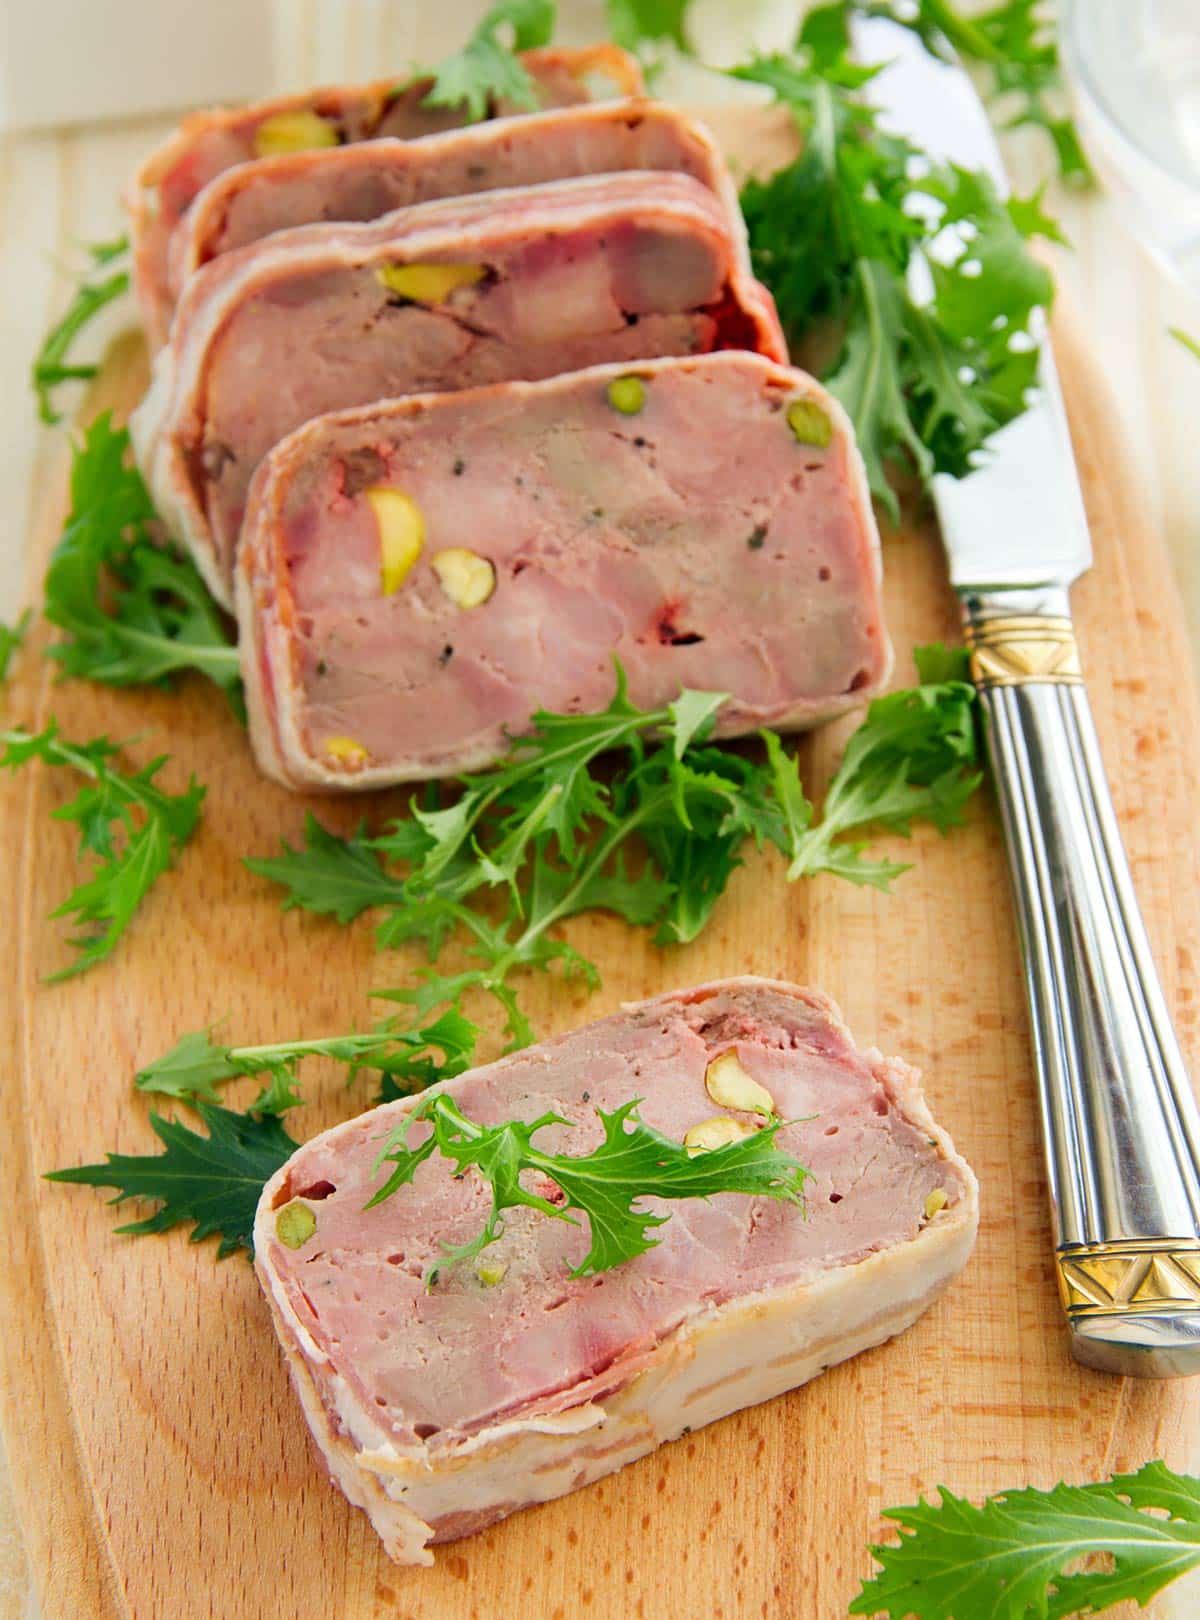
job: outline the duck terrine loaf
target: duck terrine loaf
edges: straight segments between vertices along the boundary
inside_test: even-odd
[[[135,447],[159,514],[191,550],[216,596],[230,602],[233,559],[251,478],[261,457],[290,431],[324,412],[407,394],[545,377],[594,364],[740,347],[787,359],[773,301],[747,270],[739,236],[722,201],[695,179],[681,174],[627,172],[430,202],[367,224],[316,225],[281,233],[217,259],[190,279],[178,306],[169,342],[156,358],[150,392],[130,421]]]
[[[374,220],[395,210],[438,199],[592,174],[642,170],[687,173],[721,197],[736,228],[742,230],[737,194],[726,165],[704,125],[659,101],[639,99],[585,105],[491,121],[419,140],[381,139],[288,152],[231,168],[207,185],[171,238],[170,277],[172,300],[193,272],[212,259],[278,231],[317,222]]]
[[[549,1153],[589,1153],[604,1136],[598,1114],[638,1098],[641,1119],[676,1142],[714,1115],[713,1065],[721,1064],[723,1118],[753,1129],[764,1097],[787,1123],[775,1141],[810,1170],[803,1206],[735,1193],[669,1202],[646,1198],[645,1207],[667,1217],[650,1250],[596,1275],[572,1276],[589,1246],[588,1229],[525,1207],[505,1211],[503,1233],[479,1262],[437,1266],[446,1246],[470,1240],[484,1223],[491,1198],[475,1170],[456,1177],[452,1161],[433,1154],[385,1203],[365,1208],[389,1168],[377,1164],[383,1141],[419,1099],[387,1104],[309,1141],[265,1187],[255,1226],[256,1265],[313,1436],[336,1483],[371,1519],[393,1559],[429,1564],[429,1543],[453,1540],[608,1474],[685,1432],[802,1384],[829,1366],[904,1330],[936,1299],[969,1258],[977,1222],[976,1179],[925,1105],[913,1070],[856,1047],[832,1003],[815,991],[748,977],[665,995],[442,1084],[441,1089],[478,1125],[562,1115],[536,1139]],[[743,1109],[731,1082],[750,1086]]]
[[[228,169],[278,152],[339,146],[380,138],[416,139],[470,123],[468,107],[425,105],[433,81],[426,76],[405,83],[393,77],[365,85],[325,87],[238,107],[212,109],[191,115],[137,169],[125,197],[132,224],[135,291],[152,345],[165,339],[172,306],[168,269],[173,234],[205,186]],[[636,95],[643,87],[637,61],[615,46],[603,44],[581,49],[546,49],[527,52],[521,57],[542,107],[565,106],[589,101],[595,87],[602,97]],[[500,102],[488,109],[492,116],[519,111]]]
[[[262,768],[288,784],[358,789],[476,769],[504,753],[539,708],[568,713],[602,710],[612,697],[619,659],[633,700],[647,709],[674,701],[683,686],[729,693],[717,721],[718,736],[811,726],[875,695],[887,677],[891,655],[882,616],[878,538],[861,461],[843,410],[810,376],[754,354],[732,353],[595,368],[543,381],[392,401],[314,420],[282,442],[266,459],[252,489],[237,570],[237,610],[252,741]]]

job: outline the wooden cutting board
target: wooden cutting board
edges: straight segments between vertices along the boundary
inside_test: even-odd
[[[191,770],[209,786],[203,825],[175,870],[160,881],[112,961],[68,985],[43,983],[70,955],[49,912],[76,880],[72,830],[49,817],[75,787],[37,766],[0,785],[9,966],[0,992],[10,1053],[0,1072],[0,1163],[7,1204],[0,1258],[5,1434],[45,1620],[309,1620],[313,1616],[423,1620],[837,1620],[867,1572],[883,1509],[943,1483],[972,1497],[1015,1484],[1093,1479],[1155,1457],[1200,1472],[1200,1383],[1143,1383],[1080,1370],[1068,1356],[1052,1274],[1046,1195],[1015,931],[993,805],[981,794],[963,831],[878,841],[916,864],[888,897],[824,878],[788,888],[774,856],[749,857],[705,936],[692,947],[661,951],[615,921],[578,919],[568,937],[601,965],[604,987],[589,998],[552,981],[521,984],[538,1033],[551,1034],[638,997],[726,973],[756,972],[822,985],[840,1002],[858,1037],[920,1064],[933,1108],[979,1172],[983,1220],[976,1255],[956,1288],[909,1333],[791,1394],[690,1436],[604,1482],[439,1552],[434,1570],[398,1569],[319,1469],[250,1267],[184,1238],[117,1239],[99,1194],[40,1182],[42,1170],[154,1146],[132,1073],[183,1033],[223,1017],[230,1040],[259,1041],[340,1031],[378,1016],[367,991],[409,979],[414,957],[375,953],[369,919],[349,928],[279,909],[277,890],[245,873],[240,860],[298,838],[307,803],[260,779],[222,698],[199,681],[172,695],[54,684],[36,638],[6,696],[10,720],[38,727],[53,713],[68,737],[133,736],[132,760],[170,751],[167,785],[180,788]],[[1056,335],[1096,548],[1096,567],[1075,593],[1079,634],[1114,792],[1158,962],[1189,1059],[1200,1053],[1196,970],[1200,955],[1200,722],[1177,598],[1163,544],[1145,525],[1104,388],[1068,331]],[[903,684],[913,643],[957,634],[935,534],[916,527],[886,542],[888,611]],[[365,1105],[369,1080],[346,1093],[339,1073],[310,1064],[293,1132],[304,1137]],[[88,409],[129,407],[145,382],[145,354],[132,337],[112,352]],[[803,780],[821,787],[849,728],[843,723],[801,744]],[[399,809],[399,795],[311,806],[338,831]],[[33,550],[36,579],[65,507],[65,456],[49,483]],[[779,148],[779,123],[742,121],[734,145],[747,160]],[[1152,1611],[1160,1617],[1194,1615],[1198,1598],[1179,1587]]]

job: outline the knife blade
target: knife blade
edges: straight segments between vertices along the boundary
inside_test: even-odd
[[[1070,615],[1068,586],[1092,564],[1091,542],[1056,371],[1044,327],[1038,326],[1038,386],[1023,415],[994,435],[963,479],[937,475],[932,493],[980,699],[1017,911],[1048,1175],[1057,1278],[1074,1354],[1082,1363],[1109,1371],[1157,1378],[1200,1373],[1200,1114],[1154,966],[1120,838],[1089,707]],[[962,67],[933,58],[909,30],[881,18],[855,23],[855,52],[865,63],[887,63],[867,89],[883,128],[908,138],[933,157],[984,171],[1006,190],[1000,155],[983,107]],[[929,290],[929,269],[918,258],[911,267],[910,292],[919,302]]]
[[[954,586],[1069,584],[1092,564],[1092,548],[1055,364],[1039,317],[1032,334],[1040,343],[1037,392],[1025,413],[996,433],[971,473],[961,480],[942,473],[935,476],[932,491]],[[934,159],[985,172],[1004,196],[1008,195],[1007,179],[991,123],[965,71],[930,54],[910,31],[885,19],[864,19],[855,28],[856,55],[867,64],[886,64],[869,89],[884,129],[907,138]],[[930,282],[919,261],[911,278],[918,302]]]

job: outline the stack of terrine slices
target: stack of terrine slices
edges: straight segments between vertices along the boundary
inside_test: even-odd
[[[845,414],[811,377],[791,368],[771,297],[753,278],[733,184],[703,125],[641,97],[636,67],[618,50],[527,54],[545,107],[460,128],[452,111],[424,107],[425,85],[334,90],[190,120],[141,170],[134,187],[137,283],[156,366],[133,436],[160,512],[238,621],[253,744],[264,770],[288,785],[351,789],[451,774],[495,760],[540,708],[584,713],[607,705],[620,661],[634,702],[659,707],[686,686],[726,692],[718,734],[812,725],[877,692],[890,664],[879,599],[879,549],[863,469]],[[639,1103],[645,1123],[680,1141],[715,1123],[742,1140],[778,1109],[781,1139],[811,1170],[804,1209],[731,1193],[649,1208],[669,1217],[650,1250],[601,1275],[579,1276],[583,1230],[525,1207],[510,1212],[487,1269],[444,1265],[435,1289],[429,1264],[485,1219],[482,1183],[434,1155],[388,1203],[368,1210],[382,1142],[417,1100],[389,1104],[305,1144],[264,1189],[255,1229],[256,1263],[309,1425],[331,1474],[401,1562],[619,1468],[664,1441],[793,1386],[913,1322],[965,1263],[978,1221],[975,1182],[902,1065],[858,1049],[826,998],[779,982],[735,978],[658,998],[441,1085],[479,1123],[552,1118],[556,1143],[587,1151],[603,1132],[597,1109]],[[593,102],[583,86],[600,75],[620,98]]]
[[[543,108],[463,126],[454,109],[425,107],[427,85],[346,87],[192,118],[139,171],[131,191],[138,294],[155,357],[152,387],[132,423],[136,451],[163,520],[191,551],[216,597],[237,613],[254,747],[263,769],[286,784],[351,789],[442,775],[492,761],[540,708],[585,712],[608,703],[619,660],[638,705],[662,705],[686,686],[729,692],[719,733],[809,726],[871,696],[886,678],[890,655],[880,610],[878,541],[860,459],[845,414],[811,377],[791,368],[770,294],[753,278],[735,188],[710,134],[693,118],[642,97],[636,64],[612,46],[526,55]]]

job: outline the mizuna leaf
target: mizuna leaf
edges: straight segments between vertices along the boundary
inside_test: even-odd
[[[218,1259],[240,1248],[252,1249],[253,1219],[262,1188],[298,1147],[274,1115],[253,1116],[202,1103],[196,1108],[209,1134],[205,1135],[152,1112],[149,1123],[165,1149],[161,1154],[133,1155],[107,1154],[105,1162],[48,1172],[46,1179],[116,1189],[115,1205],[132,1198],[157,1201],[161,1207],[146,1218],[116,1228],[116,1232],[138,1235],[166,1231],[179,1224],[191,1224],[191,1242],[219,1235]]]
[[[169,1052],[137,1072],[134,1085],[140,1090],[186,1101],[218,1102],[217,1085],[233,1078],[270,1074],[271,1085],[251,1106],[251,1111],[278,1113],[301,1100],[292,1090],[300,1062],[319,1056],[346,1065],[349,1081],[363,1068],[378,1070],[384,1082],[380,1100],[389,1100],[462,1072],[468,1065],[479,1033],[475,1025],[451,1010],[423,1029],[397,1029],[390,1019],[366,1032],[248,1046],[214,1044],[211,1030],[185,1034]],[[442,1052],[442,1063],[435,1062],[433,1051]]]
[[[1083,1486],[1060,1484],[1047,1492],[1030,1487],[1003,1492],[976,1506],[940,1486],[940,1501],[885,1511],[903,1531],[898,1542],[870,1549],[881,1567],[850,1605],[851,1615],[886,1615],[892,1620],[1063,1620],[1070,1616],[1097,1614],[1124,1599],[1144,1606],[1171,1581],[1200,1564],[1200,1480],[1172,1472],[1161,1462],[1150,1462],[1134,1473]],[[1080,1560],[1099,1560],[1101,1567],[1075,1568]]]
[[[609,30],[613,39],[627,50],[635,51],[646,44],[669,41],[683,50],[689,49],[684,26],[690,0],[606,0]]]
[[[31,609],[25,609],[14,625],[10,626],[0,623],[0,684],[7,680],[12,660],[24,645],[31,620]]]
[[[70,353],[78,336],[100,311],[127,291],[130,284],[129,270],[115,270],[97,280],[97,274],[128,254],[129,240],[123,236],[111,242],[87,245],[86,249],[91,263],[78,283],[74,297],[66,312],[46,336],[32,365],[31,380],[38,403],[38,414],[43,423],[54,424],[61,420],[61,413],[55,408],[54,391],[64,382],[91,379],[99,372],[96,363],[71,363]]]
[[[418,1105],[387,1139],[377,1165],[392,1164],[392,1171],[366,1207],[375,1207],[411,1181],[417,1167],[436,1152],[453,1162],[456,1176],[474,1167],[490,1186],[493,1206],[477,1238],[445,1252],[447,1266],[473,1257],[504,1233],[503,1211],[524,1205],[552,1218],[573,1220],[572,1210],[589,1221],[590,1247],[571,1275],[582,1276],[610,1269],[657,1245],[651,1233],[667,1219],[639,1207],[643,1197],[680,1199],[732,1192],[802,1203],[807,1171],[774,1142],[784,1122],[776,1120],[746,1139],[694,1156],[681,1144],[645,1124],[636,1114],[636,1100],[611,1111],[597,1110],[604,1132],[603,1142],[589,1153],[576,1156],[543,1152],[532,1139],[547,1126],[571,1123],[548,1112],[531,1122],[511,1121],[484,1127],[470,1120],[444,1092]],[[519,1179],[528,1170],[550,1179],[564,1196],[561,1204],[528,1190]],[[415,1149],[407,1145],[413,1125],[427,1121],[432,1125],[432,1134]]]
[[[362,831],[347,839],[329,833],[311,812],[306,812],[303,848],[295,849],[284,840],[282,856],[245,860],[248,870],[281,885],[288,891],[282,909],[300,908],[347,923],[371,907],[404,902],[403,886],[390,880],[380,858]]]
[[[44,585],[46,618],[65,634],[47,650],[65,674],[115,686],[168,685],[174,675],[193,669],[215,682],[241,713],[240,663],[227,625],[191,561],[179,551],[159,543],[151,529],[156,516],[140,474],[130,463],[128,431],[114,428],[107,413],[93,422],[74,449],[71,473],[71,512],[47,570]]]
[[[205,789],[192,778],[183,794],[169,794],[154,781],[167,760],[163,755],[135,773],[122,772],[114,762],[122,747],[102,737],[81,745],[62,738],[53,719],[42,732],[0,731],[0,766],[16,769],[36,758],[53,767],[67,767],[88,779],[74,798],[53,812],[55,819],[74,822],[79,830],[80,854],[95,857],[94,870],[51,915],[70,918],[81,931],[69,939],[78,953],[74,962],[50,977],[56,981],[78,974],[110,955],[151,887],[191,837],[199,820]]]
[[[734,77],[768,87],[793,115],[803,148],[795,160],[765,181],[751,180],[741,193],[756,271],[771,289],[790,340],[801,348],[817,334],[826,348],[841,335],[824,379],[853,419],[873,493],[894,519],[899,508],[888,475],[893,468],[908,468],[927,484],[937,471],[962,476],[992,434],[1023,411],[1036,373],[1036,350],[1028,340],[1035,310],[1050,304],[1053,283],[1024,245],[1029,234],[1060,235],[1039,199],[1001,201],[987,176],[930,160],[907,141],[881,130],[870,102],[871,69],[862,69],[847,56],[850,11],[894,13],[891,5],[839,4],[809,13],[793,53],[760,56],[733,71]],[[907,278],[911,261],[920,254],[934,282],[931,300],[914,301]],[[913,26],[934,42],[946,40],[931,19],[935,10],[949,28],[953,8],[931,0]],[[983,32],[980,47],[1000,55]]]
[[[484,14],[464,48],[445,59],[435,71],[434,83],[422,104],[429,106],[465,107],[470,122],[486,118],[502,100],[524,110],[535,110],[539,104],[535,82],[514,53],[546,45],[553,32],[557,11],[553,0],[500,0]],[[511,29],[511,47],[500,40],[498,31],[506,26]]]
[[[341,839],[309,817],[304,847],[247,865],[285,887],[286,903],[346,921],[369,909],[383,908],[376,938],[384,949],[419,943],[432,966],[396,995],[422,1019],[476,991],[499,1002],[514,1045],[534,1038],[510,982],[517,972],[552,969],[598,984],[596,970],[557,931],[583,912],[605,911],[653,932],[658,943],[687,943],[704,930],[749,840],[779,848],[795,877],[823,870],[885,888],[902,867],[870,860],[845,836],[874,824],[904,831],[915,818],[951,826],[978,781],[971,687],[955,682],[927,685],[877,701],[848,747],[818,825],[801,786],[795,759],[768,733],[765,762],[708,742],[723,695],[686,690],[667,708],[643,711],[630,704],[620,672],[609,708],[593,715],[537,714],[532,729],[494,769],[461,779],[459,797],[445,803],[426,794],[413,801],[410,814],[370,838],[365,829]],[[439,959],[455,941],[468,961],[442,972]]]

